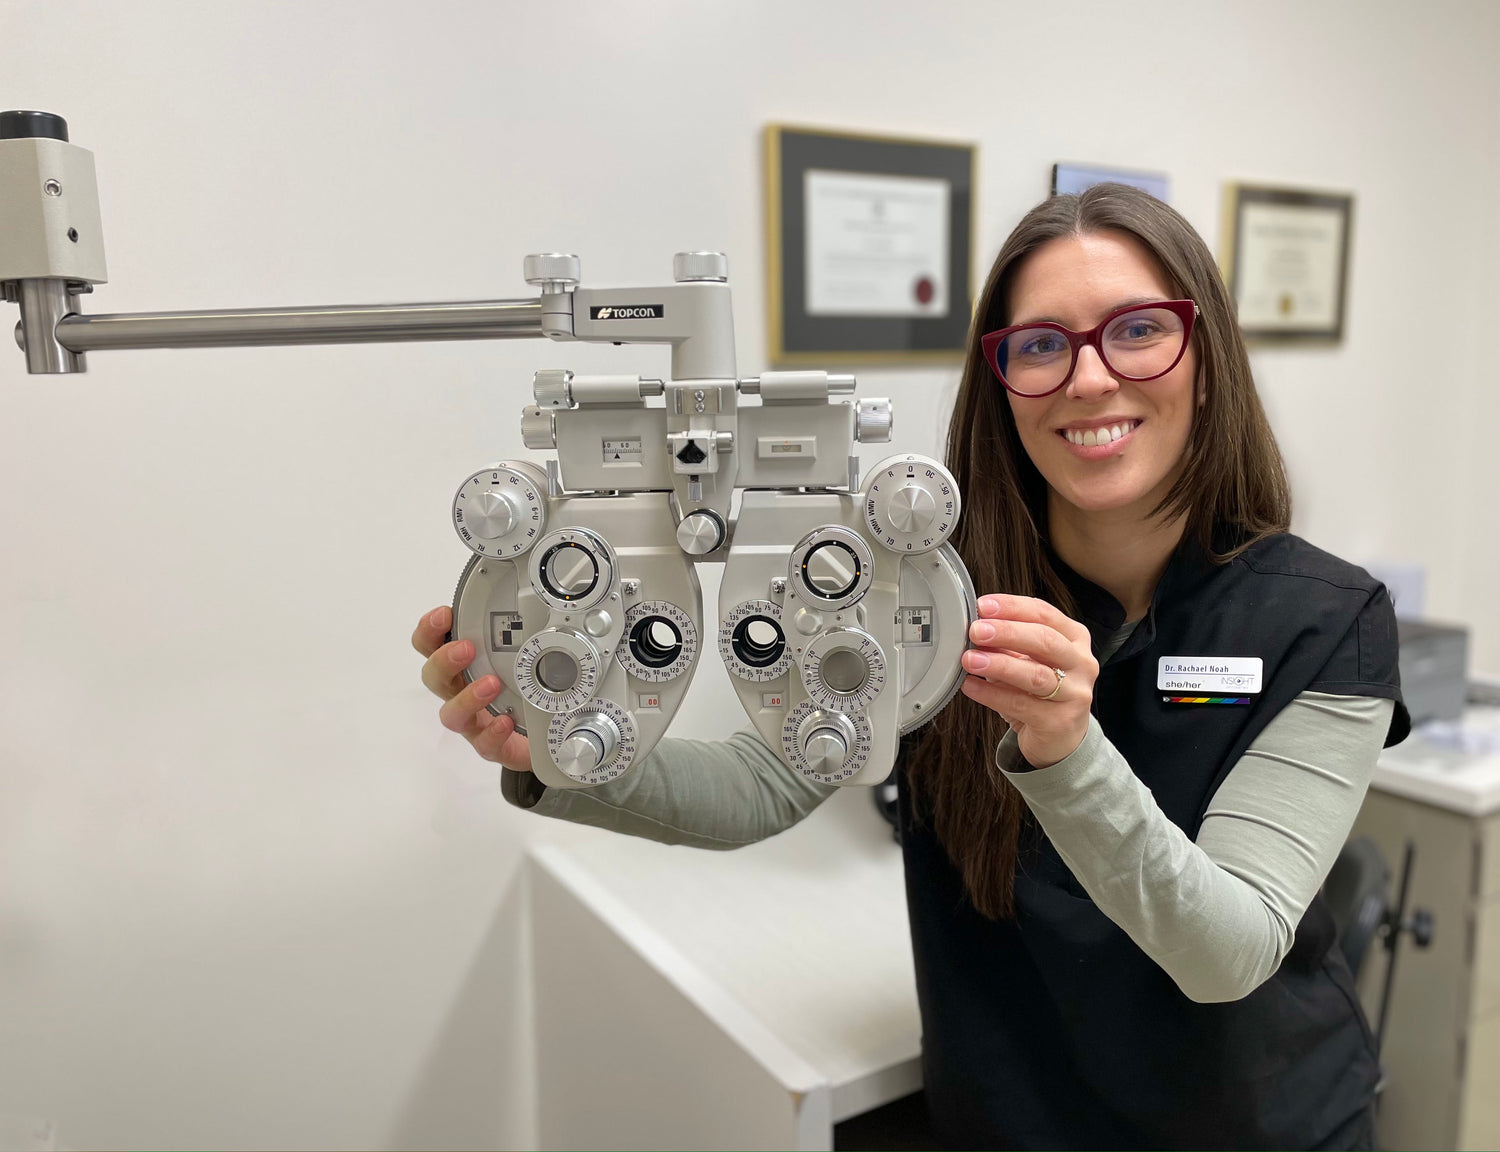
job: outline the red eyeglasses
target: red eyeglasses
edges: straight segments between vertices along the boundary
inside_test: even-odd
[[[1111,313],[1097,326],[1086,332],[1076,332],[1056,323],[1040,322],[1010,327],[981,335],[981,348],[996,377],[1011,393],[1032,398],[1049,395],[1064,387],[1073,376],[1082,347],[1093,345],[1111,375],[1134,382],[1156,379],[1174,369],[1185,353],[1199,311],[1192,299],[1126,306]]]

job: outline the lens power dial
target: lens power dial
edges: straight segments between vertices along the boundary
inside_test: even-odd
[[[477,554],[502,558],[514,557],[526,552],[546,528],[546,481],[543,473],[532,464],[521,462],[502,462],[470,475],[461,485],[453,500],[452,513],[454,527],[463,543]]]
[[[872,744],[872,728],[865,713],[847,714],[820,708],[811,700],[803,700],[788,713],[782,725],[782,746],[787,762],[803,775],[819,782],[836,784],[849,779],[864,769],[868,762]]]
[[[587,785],[604,783],[622,775],[634,762],[639,742],[638,731],[630,713],[615,702],[604,698],[596,698],[576,712],[554,716],[547,728],[547,750],[560,771],[571,779]]]
[[[956,527],[961,507],[959,492],[954,478],[942,464],[925,456],[906,455],[893,457],[881,462],[868,476],[863,493],[863,508],[866,524],[875,540],[891,551],[904,554],[926,553],[943,546]]]

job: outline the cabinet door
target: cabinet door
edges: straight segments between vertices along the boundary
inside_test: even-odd
[[[1465,1077],[1464,1103],[1458,1148],[1479,1150],[1500,1148],[1500,1013],[1476,1022],[1469,1035],[1467,1067]]]
[[[1409,936],[1402,938],[1381,1060],[1388,1077],[1377,1122],[1377,1143],[1388,1148],[1448,1148],[1457,1147],[1472,989],[1468,920],[1473,911],[1476,823],[1468,818],[1411,800],[1371,790],[1350,836],[1369,835],[1384,851],[1393,873],[1391,900],[1395,898],[1405,843],[1410,838],[1417,848],[1408,906],[1428,908],[1434,915],[1435,937],[1428,949],[1415,949]],[[1372,1028],[1376,1026],[1387,962],[1385,949],[1373,947],[1360,974],[1359,991]]]

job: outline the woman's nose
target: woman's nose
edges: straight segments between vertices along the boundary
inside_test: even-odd
[[[1119,384],[1110,373],[1096,349],[1086,345],[1079,353],[1073,376],[1066,393],[1072,398],[1085,399],[1096,399],[1119,389]]]

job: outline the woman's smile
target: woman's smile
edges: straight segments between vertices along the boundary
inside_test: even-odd
[[[1078,457],[1087,460],[1099,460],[1123,454],[1135,431],[1144,423],[1140,418],[1127,416],[1088,421],[1076,422],[1058,430],[1058,435],[1066,441]]]

